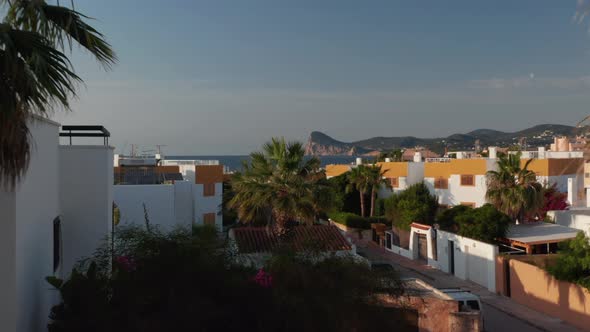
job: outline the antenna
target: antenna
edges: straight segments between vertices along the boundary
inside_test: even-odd
[[[168,145],[156,145],[156,148],[157,154],[161,154],[161,149],[162,147],[166,147]]]

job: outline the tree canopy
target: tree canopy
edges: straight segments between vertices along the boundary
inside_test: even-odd
[[[559,244],[559,255],[557,260],[554,265],[548,267],[548,271],[558,279],[577,283],[589,289],[590,291],[590,245],[588,237],[582,232],[577,234],[575,239],[563,242]]]
[[[320,168],[320,160],[314,157],[305,159],[303,145],[299,142],[287,142],[283,139],[275,138],[264,145],[261,151],[250,153],[250,161],[244,162],[242,171],[234,174],[231,180],[233,196],[228,203],[228,207],[236,211],[241,222],[252,222],[262,217],[266,219],[268,223],[274,225],[278,232],[284,232],[289,222],[299,222],[312,223],[319,211],[331,209],[336,195],[327,194],[331,188],[325,179],[325,174]]]
[[[393,225],[405,230],[409,230],[412,222],[417,222],[432,225],[435,220],[436,213],[438,209],[438,200],[436,196],[431,194],[427,186],[423,183],[419,183],[410,186],[399,193],[395,194],[384,200],[385,217],[393,222]]]
[[[455,214],[454,218],[456,225],[456,233],[462,236],[490,243],[494,243],[499,239],[505,237],[511,223],[511,219],[505,214],[499,211],[488,203],[482,207],[476,208],[455,207],[449,210],[449,214],[444,217]]]
[[[511,217],[513,221],[518,220],[523,223],[525,215],[537,212],[541,207],[544,201],[542,185],[537,181],[535,172],[528,169],[532,159],[527,160],[521,168],[521,153],[507,155],[498,159],[498,170],[488,171],[486,175],[487,186],[486,197],[487,201],[499,210]]]

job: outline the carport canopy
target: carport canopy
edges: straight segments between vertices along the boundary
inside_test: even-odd
[[[533,254],[533,246],[543,245],[547,245],[568,240],[575,238],[580,230],[555,224],[540,222],[541,223],[525,224],[511,225],[508,231],[506,239],[502,241],[507,243],[514,247],[520,247],[526,249],[526,254]]]

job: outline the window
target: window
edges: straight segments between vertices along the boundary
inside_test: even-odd
[[[585,178],[590,178],[590,173],[585,173]]]
[[[436,180],[435,178],[434,185],[435,189],[448,189],[448,179],[444,178],[437,178]]]
[[[467,300],[466,303],[468,307],[472,310],[479,311],[480,309],[479,302],[476,300]]]
[[[203,184],[203,196],[214,196],[215,194],[215,183],[207,183]]]
[[[475,207],[476,204],[473,202],[461,202],[460,205],[467,206],[472,208],[476,208]]]
[[[53,221],[53,270],[55,274],[60,266],[61,262],[61,221],[59,217],[56,217]]]
[[[203,215],[203,221],[205,225],[215,226],[215,213],[207,213]]]
[[[393,178],[390,178],[390,184],[392,188],[399,188],[399,178],[397,177]]]
[[[475,186],[475,182],[474,175],[461,175],[461,186]]]

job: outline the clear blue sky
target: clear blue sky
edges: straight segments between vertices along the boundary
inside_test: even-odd
[[[312,130],[320,130],[340,140],[348,141],[377,136],[441,136],[483,128],[511,131],[542,123],[574,124],[590,112],[590,22],[581,25],[572,22],[577,1],[534,0],[524,1],[309,1],[247,0],[223,1],[170,0],[150,1],[81,0],[76,2],[77,9],[98,20],[93,23],[105,33],[119,55],[120,61],[111,72],[105,72],[81,51],[73,55],[75,67],[85,80],[72,114],[56,116],[63,123],[104,124],[113,134],[113,142],[119,150],[128,150],[132,143],[146,147],[166,143],[168,154],[247,154],[273,136],[305,140]]]

